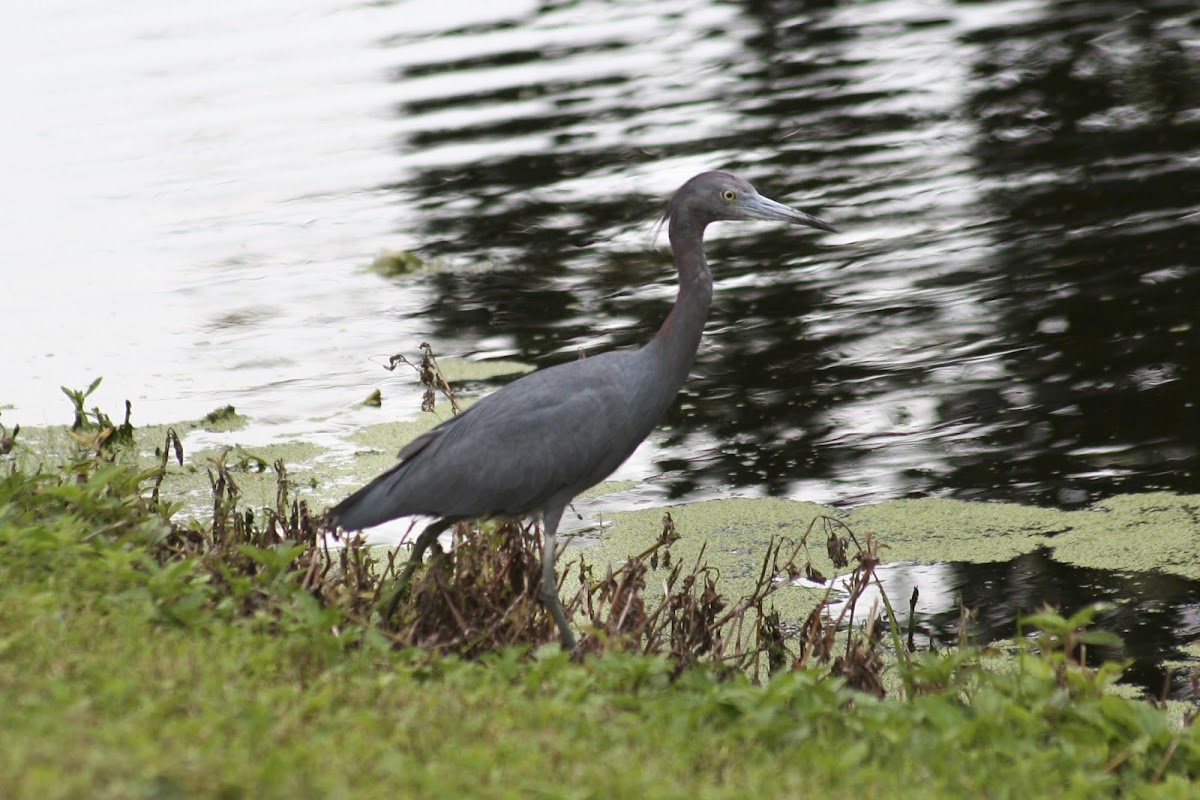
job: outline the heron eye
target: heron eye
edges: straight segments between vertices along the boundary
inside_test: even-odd
[[[731,203],[735,201],[737,197],[737,195],[735,191],[731,189],[724,189],[721,194],[722,199],[727,203]]]

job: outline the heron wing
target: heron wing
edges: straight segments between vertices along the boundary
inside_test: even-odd
[[[332,514],[345,527],[365,527],[400,516],[419,514],[463,518],[500,514],[522,514],[543,508],[550,501],[565,503],[571,497],[608,476],[634,450],[661,416],[663,408],[647,408],[638,389],[646,383],[635,350],[605,354],[533,373],[482,399],[468,410],[416,438],[400,451],[401,462],[334,508]]]

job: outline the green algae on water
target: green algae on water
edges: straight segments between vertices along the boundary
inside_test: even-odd
[[[927,563],[956,561],[978,563],[1008,561],[1046,544],[1049,537],[1069,529],[1066,512],[1014,504],[926,498],[896,500],[854,509],[845,514],[844,521],[859,534],[871,533],[887,546],[881,554],[885,561],[911,561]]]
[[[1057,560],[1086,567],[1125,571],[1148,571],[1159,570],[1200,580],[1200,495],[1187,495],[1160,492],[1116,496],[1099,502],[1090,508],[1068,514],[1071,525],[1069,530],[1053,538],[1049,543]]]
[[[457,357],[437,358],[438,367],[444,379],[451,383],[455,383],[490,380],[495,378],[523,374],[533,371],[534,367],[528,363],[507,359],[473,360]]]
[[[209,431],[216,432],[227,432],[242,429],[248,424],[245,417],[237,413],[234,405],[227,405],[209,412],[201,421],[200,426]]]

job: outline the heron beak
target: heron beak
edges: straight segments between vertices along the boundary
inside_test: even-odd
[[[750,219],[773,220],[802,224],[830,232],[838,232],[835,228],[822,220],[805,212],[799,211],[760,195],[743,196],[741,206]]]

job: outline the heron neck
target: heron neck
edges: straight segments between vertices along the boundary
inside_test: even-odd
[[[712,277],[702,249],[703,228],[679,223],[673,218],[668,231],[677,268],[679,285],[677,298],[668,316],[647,348],[659,358],[675,380],[676,386],[672,393],[686,380],[700,342],[712,299]]]

